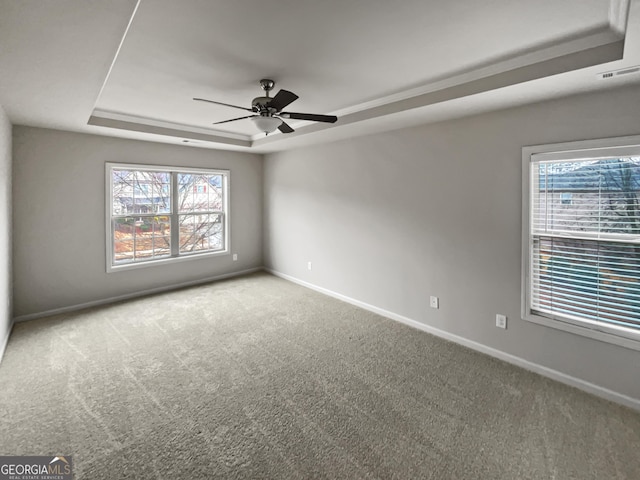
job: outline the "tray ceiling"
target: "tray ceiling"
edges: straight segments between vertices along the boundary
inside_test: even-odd
[[[639,2],[619,0],[508,0],[443,2],[422,0],[387,1],[379,0],[274,1],[156,0],[97,2],[62,0],[55,2],[1,1],[0,41],[16,49],[0,52],[0,99],[13,121],[124,136],[176,142],[188,141],[201,146],[269,151],[366,131],[368,125],[388,129],[418,121],[429,121],[428,109],[441,111],[444,104],[454,105],[460,99],[488,98],[484,109],[547,98],[576,91],[607,87],[594,77],[597,70],[627,67],[640,57],[623,44],[634,31]],[[340,115],[335,125],[290,121],[296,132],[288,135],[277,133],[264,137],[248,119],[216,126],[211,123],[241,116],[241,110],[193,101],[194,96],[249,107],[251,99],[262,94],[257,81],[264,77],[276,80],[275,92],[282,87],[301,96],[288,110]],[[16,101],[30,92],[56,109],[39,108],[34,100]],[[74,90],[82,96],[74,105],[65,105]],[[556,87],[543,80],[554,78]]]

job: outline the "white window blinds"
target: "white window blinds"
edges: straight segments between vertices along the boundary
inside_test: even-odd
[[[640,332],[640,157],[577,160],[530,161],[530,232],[529,287],[530,308],[533,313],[574,323],[608,327],[617,330]]]

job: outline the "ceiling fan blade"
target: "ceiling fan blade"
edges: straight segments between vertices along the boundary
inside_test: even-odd
[[[282,112],[278,114],[284,118],[288,118],[292,119],[314,121],[318,122],[335,123],[337,120],[337,116],[327,115],[312,114],[291,112]]]
[[[252,109],[234,105],[221,102],[214,101],[201,98],[193,98],[193,100],[198,101],[206,102],[224,106],[226,106],[252,112],[255,111]]]
[[[300,97],[289,91],[281,89],[269,103],[268,106],[275,109],[279,112],[288,105]]]
[[[221,124],[239,120],[250,118],[257,116],[258,115],[248,115],[250,116],[246,116],[232,119],[218,122],[214,122],[213,124]]]
[[[294,132],[294,129],[287,124],[284,120],[278,128],[282,133],[290,133]]]

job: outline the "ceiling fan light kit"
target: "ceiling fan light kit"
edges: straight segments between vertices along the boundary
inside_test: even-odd
[[[270,133],[274,132],[284,121],[280,118],[260,115],[252,117],[251,119],[259,130],[264,132],[268,135]]]
[[[220,124],[250,118],[260,130],[268,134],[273,132],[277,129],[284,133],[291,133],[295,130],[281,119],[285,118],[330,123],[334,123],[338,120],[336,116],[290,112],[284,112],[281,110],[300,97],[295,94],[286,90],[280,90],[273,98],[269,96],[269,92],[274,88],[275,82],[270,79],[261,79],[260,84],[266,95],[252,99],[251,108],[244,107],[201,98],[193,98],[193,100],[206,102],[252,112],[254,114],[213,123]]]

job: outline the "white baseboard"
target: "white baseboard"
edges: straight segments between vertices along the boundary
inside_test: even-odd
[[[11,322],[6,335],[4,339],[0,339],[0,362],[1,364],[8,342],[9,338],[11,334],[14,322],[12,320]]]
[[[429,326],[417,321],[352,298],[268,268],[264,268],[267,272],[284,279],[346,302],[385,317],[402,323],[436,336],[464,346],[560,382],[605,399],[631,408],[640,411],[640,400],[608,389],[586,381],[529,361],[448,332]]]
[[[249,269],[220,275],[197,280],[161,287],[139,291],[132,293],[83,303],[20,316],[14,317],[14,322],[21,322],[84,309],[97,306],[109,304],[121,301],[169,291],[178,289],[230,278],[245,275],[259,271],[264,271],[263,266]]]

